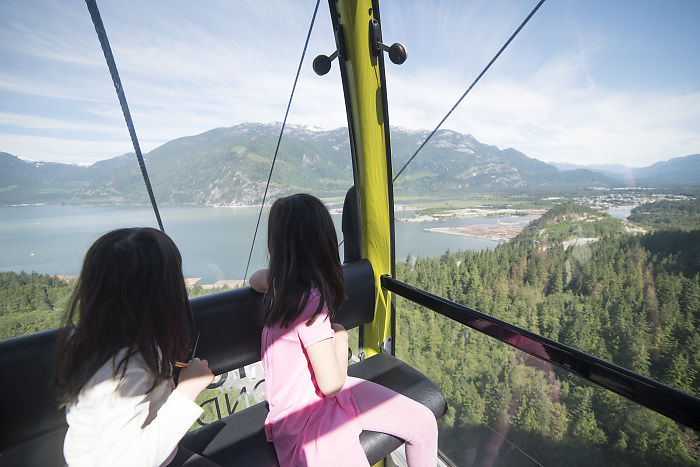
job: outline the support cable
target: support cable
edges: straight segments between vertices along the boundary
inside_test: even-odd
[[[269,186],[277,157],[281,141],[288,116],[294,94],[303,62],[307,49],[310,37],[315,21],[320,2],[320,0],[317,0],[302,53],[296,74],[280,132],[273,159],[269,173],[259,213],[246,267],[243,280],[246,280],[255,243],[264,206]]]
[[[142,154],[121,82],[117,68],[101,17],[95,0],[85,0],[103,51],[123,113],[130,135],[148,193],[160,230],[164,232],[162,221],[160,215]]]
[[[540,467],[544,467],[543,465],[514,443],[505,436],[487,424],[484,424],[484,426],[499,436],[505,441],[513,448],[520,452]]]
[[[540,0],[535,7],[505,43],[498,52],[481,72],[443,118],[419,147],[393,178],[394,183],[404,170],[413,160],[451,114],[491,66],[498,58],[520,31],[536,12],[544,2],[546,0]]]

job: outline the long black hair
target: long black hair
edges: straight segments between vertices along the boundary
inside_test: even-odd
[[[312,288],[316,288],[320,296],[320,302],[313,316],[307,321],[307,325],[313,321],[326,305],[332,319],[345,301],[345,290],[335,228],[331,217],[325,205],[317,198],[308,194],[296,194],[275,200],[270,210],[268,224],[268,244],[269,256],[268,289],[263,300],[262,311],[262,320],[265,325],[279,325],[287,328],[301,313],[309,299]]]
[[[90,248],[85,257],[82,269],[64,318],[64,326],[59,333],[56,349],[56,361],[54,378],[61,406],[74,402],[83,387],[99,368],[122,349],[127,349],[122,359],[115,363],[113,376],[123,378],[130,357],[139,352],[154,378],[152,389],[161,382],[171,377],[173,361],[185,359],[193,340],[194,328],[193,320],[183,276],[181,256],[173,241],[165,234],[152,228],[127,228],[112,231],[99,238]]]

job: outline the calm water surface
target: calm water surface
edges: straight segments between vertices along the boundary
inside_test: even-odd
[[[631,214],[631,210],[637,205],[630,205],[628,206],[618,206],[609,208],[606,212],[612,217],[618,219],[622,220],[626,220]]]
[[[0,271],[34,271],[50,274],[78,274],[84,254],[92,243],[102,234],[116,228],[130,226],[147,226],[158,228],[151,208],[142,206],[21,206],[17,207],[0,207]],[[206,284],[222,279],[239,279],[243,278],[258,215],[259,207],[225,208],[166,206],[160,209],[165,230],[175,241],[183,256],[183,269],[186,277],[202,277],[201,283]],[[514,218],[457,219],[436,223],[396,223],[396,259],[404,261],[409,254],[415,257],[437,257],[446,251],[477,250],[496,247],[497,243],[487,240],[426,232],[425,227],[453,227],[482,222],[510,221]],[[261,221],[249,273],[266,265],[266,210]],[[333,215],[337,231],[342,240],[341,215]]]

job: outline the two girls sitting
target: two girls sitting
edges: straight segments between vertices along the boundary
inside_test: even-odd
[[[180,375],[177,387],[173,391],[172,377],[173,362],[186,360],[193,343],[193,321],[182,274],[180,253],[168,236],[154,229],[119,229],[100,238],[88,251],[59,343],[56,382],[69,426],[63,452],[69,465],[120,465],[139,466],[214,465],[211,461],[176,446],[203,410],[192,401],[213,379],[205,360],[192,359]],[[369,466],[358,437],[362,430],[383,432],[405,439],[408,466],[435,466],[437,457],[437,424],[431,411],[421,404],[373,382],[347,376],[348,335],[343,326],[332,321],[346,298],[336,234],[330,214],[321,201],[310,195],[298,194],[276,200],[270,211],[268,226],[269,269],[258,271],[250,279],[251,286],[264,295],[261,319],[264,324],[261,347],[269,413],[265,422],[266,438],[274,444],[280,466]]]

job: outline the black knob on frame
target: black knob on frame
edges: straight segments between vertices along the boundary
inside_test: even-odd
[[[399,65],[405,62],[407,57],[407,53],[405,48],[402,44],[398,43],[394,43],[389,49],[389,57],[391,61],[395,64]]]
[[[407,55],[405,47],[399,43],[395,43],[390,47],[382,43],[381,27],[379,21],[372,17],[369,24],[370,32],[370,42],[373,54],[377,57],[383,51],[388,52],[390,60],[395,64],[399,65],[405,62]]]
[[[317,56],[313,61],[313,68],[317,75],[322,76],[328,73],[330,69],[332,60],[333,60],[339,55],[337,50],[328,56],[322,54]]]

